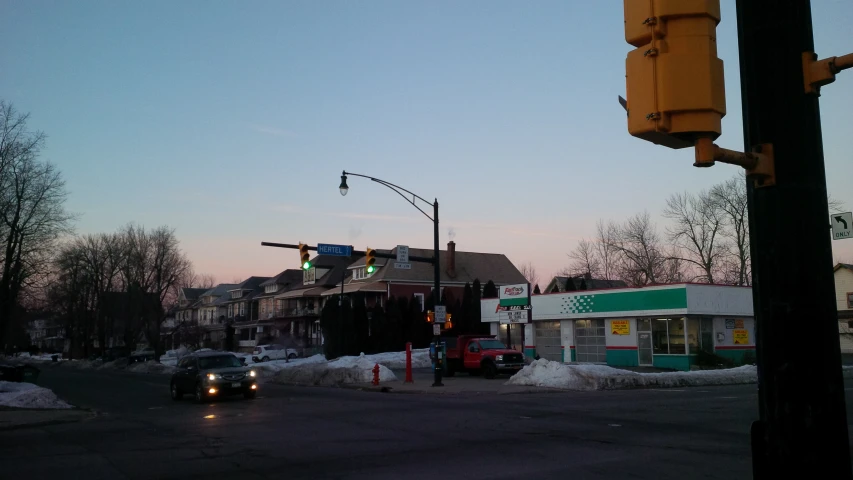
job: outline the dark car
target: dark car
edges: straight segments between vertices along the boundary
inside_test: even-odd
[[[196,402],[203,402],[207,399],[240,394],[249,399],[255,398],[258,388],[256,372],[243,365],[240,359],[231,353],[221,352],[199,352],[182,357],[177,365],[177,370],[172,376],[170,386],[172,400],[180,400],[184,394],[193,394]]]

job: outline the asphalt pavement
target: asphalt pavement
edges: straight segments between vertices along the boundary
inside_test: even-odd
[[[716,479],[751,478],[748,429],[757,412],[755,385],[694,388],[591,392],[429,395],[384,393],[343,388],[297,387],[263,384],[255,401],[236,397],[198,405],[188,400],[173,402],[168,395],[168,376],[80,370],[47,365],[38,381],[75,406],[94,411],[95,417],[82,422],[0,431],[0,478],[124,479],[209,478],[213,475],[228,478],[351,479],[430,479],[450,477],[475,479],[569,478],[576,479]]]

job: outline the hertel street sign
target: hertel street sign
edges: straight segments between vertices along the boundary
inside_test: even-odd
[[[832,227],[833,237],[834,240],[853,238],[853,212],[844,212],[846,213],[832,214],[830,217]]]
[[[317,253],[321,255],[340,256],[346,257],[351,256],[352,252],[352,246],[345,245],[325,244],[318,244],[317,249]]]

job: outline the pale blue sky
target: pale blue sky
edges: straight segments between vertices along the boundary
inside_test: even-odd
[[[658,217],[670,192],[706,188],[737,173],[735,167],[719,165],[711,169],[692,168],[693,151],[658,147],[629,136],[617,95],[624,95],[624,58],[630,46],[624,43],[622,1],[362,1],[214,1],[0,1],[0,96],[32,114],[30,126],[49,134],[45,157],[62,167],[71,191],[70,208],[81,214],[78,232],[110,231],[127,222],[174,226],[197,269],[226,281],[249,275],[271,275],[298,264],[296,252],[259,247],[260,241],[350,243],[358,247],[431,247],[432,225],[395,194],[369,181],[350,178],[350,195],[342,198],[337,190],[341,169],[368,174],[399,184],[427,198],[439,197],[443,244],[452,226],[459,250],[506,253],[516,264],[533,260],[543,279],[568,263],[566,255],[581,237],[592,235],[597,218],[620,220],[645,208]],[[853,208],[850,137],[853,106],[853,73],[842,73],[834,85],[824,87],[821,105],[829,187],[832,194]],[[719,54],[725,63],[727,106],[720,146],[742,149],[742,134],[734,0],[724,0],[718,34]],[[853,2],[845,0],[812,1],[816,48],[821,57],[852,52]],[[849,261],[853,256],[853,240],[836,251]]]

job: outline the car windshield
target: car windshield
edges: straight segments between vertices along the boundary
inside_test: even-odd
[[[497,340],[480,340],[479,343],[482,349],[486,350],[491,349],[506,349],[506,346],[501,342]]]
[[[219,356],[212,356],[199,358],[199,365],[201,370],[235,367],[242,367],[242,363],[236,356],[230,355],[223,355]]]

